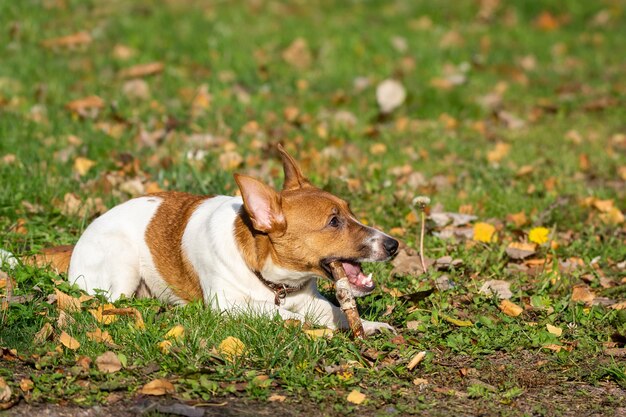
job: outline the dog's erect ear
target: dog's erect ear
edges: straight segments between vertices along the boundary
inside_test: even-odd
[[[273,189],[255,178],[239,174],[235,174],[235,179],[241,192],[244,204],[244,208],[250,217],[253,226],[255,230],[266,233],[284,231],[286,227],[286,221],[281,206],[280,195]]]
[[[300,168],[296,162],[285,150],[279,143],[277,147],[282,159],[284,171],[284,180],[283,191],[298,189],[312,186],[308,179],[305,178]]]

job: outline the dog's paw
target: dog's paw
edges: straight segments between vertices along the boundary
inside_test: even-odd
[[[365,334],[369,336],[376,333],[381,332],[389,331],[396,334],[396,330],[390,325],[386,323],[373,321],[361,320]]]

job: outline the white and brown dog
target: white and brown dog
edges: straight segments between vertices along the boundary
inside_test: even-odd
[[[344,313],[321,295],[316,288],[316,277],[331,277],[329,263],[338,259],[342,262],[354,294],[360,296],[368,294],[375,288],[372,279],[361,271],[360,262],[387,261],[397,250],[398,242],[386,234],[361,224],[355,217],[345,201],[312,185],[304,176],[295,161],[279,146],[285,177],[283,190],[279,192],[252,177],[234,174],[242,197],[220,196],[200,196],[177,192],[164,192],[130,200],[113,208],[97,219],[86,229],[73,250],[69,270],[69,281],[92,294],[102,291],[111,301],[123,296],[153,296],[170,303],[183,304],[198,298],[222,311],[251,311],[264,314],[279,314],[284,319],[312,319],[314,323],[332,328],[347,329],[348,325]],[[370,334],[380,329],[393,329],[387,323],[363,321],[365,332]]]

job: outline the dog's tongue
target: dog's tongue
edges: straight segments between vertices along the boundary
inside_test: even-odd
[[[371,275],[367,276],[363,273],[359,264],[347,262],[342,262],[342,265],[346,273],[346,275],[350,283],[354,285],[359,287],[370,288],[374,286],[373,281]]]

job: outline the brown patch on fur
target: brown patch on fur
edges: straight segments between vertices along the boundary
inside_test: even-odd
[[[166,282],[175,295],[184,300],[191,301],[204,298],[198,275],[182,251],[182,238],[189,219],[198,206],[210,196],[201,196],[180,192],[164,192],[151,195],[161,198],[162,202],[147,228],[145,234],[145,239],[158,272]]]
[[[259,272],[262,270],[264,263],[268,256],[271,250],[271,244],[267,234],[256,231],[253,226],[250,218],[242,207],[235,221],[235,237],[236,243],[245,262],[252,271]]]

